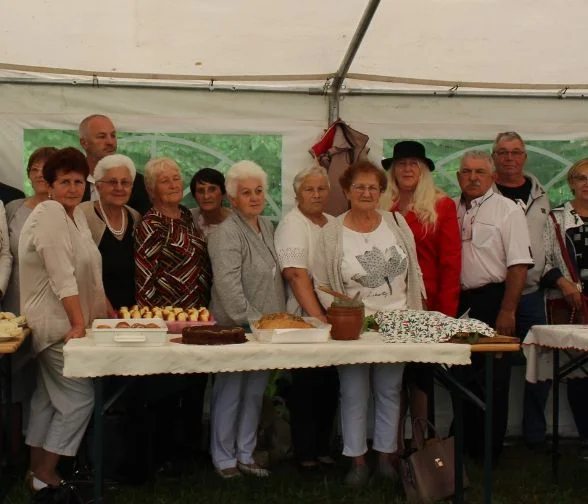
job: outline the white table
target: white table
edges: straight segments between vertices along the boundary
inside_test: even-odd
[[[538,325],[531,327],[523,342],[523,351],[527,359],[526,379],[531,382],[553,379],[553,438],[552,471],[556,483],[558,479],[559,445],[559,386],[562,378],[587,377],[582,366],[588,362],[588,325],[569,325]],[[560,360],[560,353],[563,349],[565,356]]]
[[[369,363],[390,363],[421,362],[450,365],[470,365],[471,346],[466,344],[434,343],[384,343],[378,333],[362,333],[360,340],[305,344],[274,344],[249,341],[243,344],[210,346],[200,345],[184,345],[172,342],[160,347],[118,347],[96,346],[92,336],[71,340],[64,346],[64,376],[95,378],[94,437],[94,503],[103,504],[102,436],[104,405],[102,377],[111,375],[132,376],[163,374],[207,373],[320,367]],[[461,474],[461,458],[455,457]],[[179,338],[179,335],[169,335],[169,339]],[[460,486],[459,493],[462,498],[462,491]]]
[[[70,340],[64,347],[64,377],[98,377],[112,375],[124,376],[158,374],[212,373],[221,372],[304,368],[351,364],[376,363],[422,362],[452,365],[470,365],[470,345],[439,343],[384,343],[377,332],[363,333],[359,341],[331,341],[324,343],[302,344],[281,344],[259,343],[255,341],[234,345],[184,345],[171,342],[160,347],[116,347],[96,346],[92,337]],[[169,335],[169,339],[179,338],[179,335]]]

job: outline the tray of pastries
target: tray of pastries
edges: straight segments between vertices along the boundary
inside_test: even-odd
[[[95,344],[99,346],[161,346],[166,344],[168,340],[167,335],[168,330],[165,321],[159,318],[153,318],[148,320],[144,319],[95,319],[92,324],[91,333],[94,339]]]
[[[253,336],[257,341],[267,343],[319,343],[328,341],[330,338],[331,325],[312,317],[302,317],[285,313],[275,313],[265,315],[258,319],[252,319],[249,321]]]
[[[169,333],[176,334],[181,334],[184,327],[203,326],[210,326],[216,323],[212,315],[206,307],[192,307],[185,309],[179,307],[169,306],[161,307],[157,306],[151,307],[133,305],[132,307],[121,307],[118,312],[118,316],[123,319],[146,319],[159,318],[165,321]]]

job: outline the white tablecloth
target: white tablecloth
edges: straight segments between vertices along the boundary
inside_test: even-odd
[[[536,325],[530,329],[523,342],[523,351],[527,360],[526,377],[527,381],[533,382],[553,379],[553,354],[550,349],[556,348],[566,350],[571,356],[576,356],[581,352],[588,352],[588,326],[584,325]],[[569,378],[586,377],[585,373],[580,369],[568,375]],[[560,366],[569,361],[569,356],[561,351],[560,356]]]
[[[178,374],[200,372],[221,372],[318,367],[349,364],[415,362],[440,363],[451,365],[470,365],[470,346],[465,344],[436,343],[383,343],[378,333],[366,333],[357,341],[330,341],[326,343],[306,344],[275,344],[250,341],[244,344],[211,346],[170,343],[159,347],[113,347],[95,346],[92,336],[71,340],[64,346],[64,375],[70,377],[96,377],[110,375],[144,375],[165,373]],[[180,335],[168,335],[173,339]]]

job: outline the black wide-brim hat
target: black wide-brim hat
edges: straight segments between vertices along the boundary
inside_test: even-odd
[[[398,160],[412,157],[414,158],[418,158],[424,161],[431,172],[435,170],[435,166],[432,160],[426,157],[426,154],[424,145],[416,141],[402,141],[395,144],[392,157],[383,159],[381,163],[384,169],[388,170],[394,162],[398,161]]]

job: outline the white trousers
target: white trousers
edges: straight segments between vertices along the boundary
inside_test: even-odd
[[[257,432],[264,394],[270,371],[251,372],[219,373],[215,375],[212,397],[211,412],[211,453],[214,466],[221,470],[237,466],[237,461],[246,464],[254,463],[253,455],[257,442]]]
[[[37,386],[31,399],[29,423],[26,440],[26,444],[33,447],[39,447],[56,454],[67,456],[75,456],[81,442],[93,410],[94,400],[94,392],[91,380],[86,378],[68,378],[63,376],[63,343],[58,343],[45,349],[37,356],[38,366]]]
[[[382,453],[394,453],[397,449],[397,435],[400,412],[400,398],[404,364],[367,364],[338,366],[340,385],[340,394],[342,429],[344,449],[342,454],[349,457],[355,457],[363,455],[367,452],[367,430],[368,402],[370,398],[370,378],[371,378],[374,402],[375,418],[373,445],[373,449]]]

